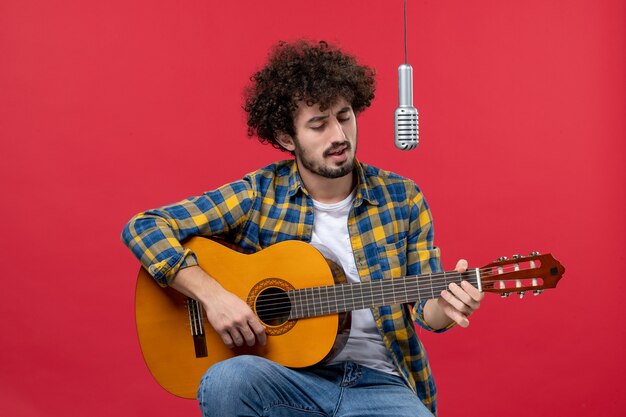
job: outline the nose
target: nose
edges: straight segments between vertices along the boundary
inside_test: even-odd
[[[331,124],[331,128],[329,130],[332,136],[331,137],[332,141],[343,141],[347,138],[346,137],[342,123],[336,118],[332,118]]]

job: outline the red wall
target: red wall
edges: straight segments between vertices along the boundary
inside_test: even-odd
[[[625,224],[626,4],[619,0],[536,0],[518,1],[410,0],[409,59],[414,68],[415,102],[420,111],[421,146],[408,154],[393,148],[392,113],[397,104],[396,70],[402,59],[402,1],[146,1],[58,1],[4,0],[0,6],[0,136],[2,145],[1,188],[3,300],[0,304],[0,414],[8,416],[196,415],[196,402],[172,397],[153,382],[142,361],[133,323],[133,288],[138,265],[119,241],[120,230],[133,213],[208,190],[285,155],[246,138],[240,94],[249,75],[262,64],[268,47],[280,39],[321,38],[338,43],[378,70],[379,89],[373,106],[360,117],[360,158],[415,179],[425,192],[433,212],[446,269],[465,256],[474,267],[515,252],[552,252],[568,269],[556,290],[521,300],[488,296],[469,328],[438,335],[423,333],[440,391],[440,416],[621,416],[626,413],[624,276]]]

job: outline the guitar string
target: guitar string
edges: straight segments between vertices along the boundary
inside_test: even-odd
[[[475,268],[461,273],[454,271],[450,271],[442,273],[415,275],[406,276],[399,279],[385,279],[366,282],[360,282],[354,283],[302,288],[296,289],[296,291],[304,291],[322,288],[326,290],[343,285],[348,285],[352,284],[365,287],[377,285],[382,282],[385,285],[397,285],[401,282],[415,278],[424,278],[422,279],[432,278],[428,281],[418,282],[417,286],[429,283],[435,285],[439,285],[443,282],[447,284],[450,279],[457,278],[466,277],[473,282],[475,281]],[[273,299],[280,300],[284,300],[283,295],[269,294],[262,294],[256,299],[264,301]],[[526,270],[537,269],[531,268],[515,270],[510,271],[503,267],[502,275],[512,272],[521,272]],[[488,276],[490,281],[498,281],[509,280],[511,278],[501,277],[505,279],[495,279],[494,276],[499,278],[499,274]],[[479,271],[485,272],[494,268],[481,268]],[[530,278],[525,278],[525,280],[532,279]],[[449,282],[458,282],[453,280]]]
[[[391,279],[370,281],[365,287],[360,283],[352,283],[343,285],[365,288],[365,295],[363,290],[357,292],[351,287],[348,296],[345,295],[345,288],[340,285],[319,287],[318,295],[311,293],[307,295],[306,290],[313,290],[310,288],[306,288],[289,291],[292,293],[299,292],[304,294],[300,296],[300,301],[301,309],[307,308],[310,314],[311,309],[315,312],[319,310],[321,312],[328,309],[327,313],[317,314],[322,315],[336,312],[353,310],[354,308],[345,308],[348,304],[345,300],[342,304],[343,308],[337,311],[338,307],[337,303],[336,294],[335,287],[342,287],[343,298],[347,300],[351,298],[353,307],[356,303],[355,296],[372,300],[371,304],[385,305],[384,298],[389,297],[395,298],[395,291],[401,282]],[[430,274],[433,276],[444,276],[442,284],[442,278],[433,280],[438,282],[429,287],[420,288],[421,284],[416,282],[417,286],[413,289],[407,290],[401,291],[401,295],[410,300],[416,300],[424,298],[434,298],[434,292],[440,295],[441,290],[445,289],[449,283],[464,277],[468,277],[470,281],[475,281],[473,274],[476,270],[471,270],[461,273],[455,271],[441,274]],[[288,307],[296,303],[290,299],[285,301],[284,296],[266,295],[265,300],[270,299],[280,300],[279,302],[264,305],[263,313],[263,317],[268,320],[284,316]],[[383,298],[380,303],[374,303],[372,298],[379,298]],[[426,297],[420,297],[422,292],[432,292]],[[512,292],[521,290],[517,288],[506,288]],[[407,278],[414,278],[421,276],[419,275],[404,277]],[[324,294],[325,299],[320,295],[323,290],[327,294]],[[533,288],[537,289],[538,286],[531,286],[528,290]],[[420,277],[427,277],[429,275],[424,274]],[[289,308],[289,316],[291,313],[292,308]],[[331,288],[335,294],[330,294]],[[332,303],[336,306],[331,308]],[[301,299],[306,297],[306,301]],[[272,315],[273,311],[277,313]],[[527,269],[519,269],[522,271]]]
[[[302,314],[292,311],[290,303],[281,308],[276,308],[263,311],[262,320],[267,322],[276,319],[284,318],[291,319],[303,318],[321,316],[330,314],[334,314],[368,308],[372,308],[385,305],[400,304],[408,302],[403,300],[394,302],[381,300],[377,302],[366,303],[361,306],[358,294],[356,298],[352,298],[353,303],[347,302],[342,303],[340,307],[335,308],[333,301],[315,301],[306,303],[299,309]],[[428,294],[422,298],[419,289],[417,291],[406,292],[406,298],[411,300],[418,301],[422,299],[428,299],[433,298]],[[377,297],[375,295],[365,295],[365,298]],[[445,287],[441,287],[441,289],[436,289],[437,293]]]
[[[335,300],[330,298],[326,300],[307,302],[302,304],[310,311],[311,310],[320,314],[309,314],[300,318],[317,316],[355,310],[382,305],[395,304],[399,304],[399,302],[386,302],[382,300],[378,302],[365,303],[364,307],[358,308],[361,296],[370,299],[380,297],[393,297],[393,293],[389,292],[386,294],[384,290],[379,293],[364,294],[354,293],[346,297],[346,301],[341,302],[342,308],[334,308]],[[290,306],[294,303],[286,302],[280,307],[280,303],[275,304],[279,307],[263,310],[263,318],[267,320],[276,319],[285,316],[286,307]],[[416,290],[408,291],[404,294],[405,298],[419,300],[420,290]],[[434,290],[439,294],[440,290]],[[289,316],[293,314],[289,310]],[[441,290],[445,288],[441,286]]]
[[[307,300],[298,304],[300,305],[299,311],[307,314],[295,314],[291,306],[299,303],[285,302],[282,308],[263,309],[263,318],[266,322],[283,317],[301,318],[312,317],[338,313],[366,308],[371,308],[386,305],[406,303],[401,301],[397,302],[384,301],[385,296],[392,297],[392,293],[384,293],[384,291],[378,294],[364,294],[365,299],[383,296],[383,300],[376,302],[366,303],[360,308],[359,304],[361,296],[359,293],[352,294],[352,299],[348,296],[345,301],[341,302],[341,308],[333,306],[335,300],[330,298],[326,300],[316,301]],[[423,299],[436,298],[431,296],[429,289],[421,289],[407,291],[404,298],[417,302]],[[438,288],[433,287],[433,290],[438,296],[441,290],[447,288],[447,286],[442,286]],[[426,290],[427,294],[421,298],[421,294]],[[510,292],[521,291],[517,289],[510,289]],[[532,291],[531,287],[523,291]]]
[[[421,278],[425,279],[430,278],[430,288],[420,288],[420,286],[429,282],[418,283],[416,279],[416,288],[405,292],[407,298],[416,300],[427,297],[420,297],[421,292],[430,290],[433,296],[435,290],[439,293],[448,286],[448,281],[453,282],[465,276],[471,281],[474,276],[476,269],[470,269],[464,272],[450,271],[439,273],[405,276],[404,279]],[[342,285],[362,288],[359,295],[363,300],[363,288],[368,293],[364,296],[368,298],[391,296],[395,296],[395,287],[400,283],[394,279],[384,279],[362,283],[350,283]],[[322,300],[318,294],[319,301],[315,301],[315,294],[311,293],[312,302],[308,299],[309,295],[306,291],[313,291],[313,288],[324,289],[327,297],[331,288],[342,287],[342,291],[345,299],[345,288],[341,285],[332,285],[320,287],[306,288],[289,291],[293,293],[296,291],[303,293],[306,299],[304,304],[301,296],[302,310],[305,306],[309,312],[312,308],[315,316],[316,309],[322,311],[326,304],[326,309],[330,309],[330,305],[333,301],[336,305],[337,300],[328,298]],[[278,295],[261,294],[256,300],[263,298],[264,301],[269,301],[280,300],[272,304],[266,304],[264,307],[264,319],[270,320],[284,316],[285,308],[294,304],[293,300],[284,301],[284,296]],[[508,264],[500,266],[503,269],[501,273],[488,275],[493,281],[502,281],[494,278],[507,273],[536,269],[538,268],[517,268]],[[478,268],[479,273],[484,273],[498,268],[498,265],[488,267]],[[352,304],[354,304],[356,292],[351,287],[348,297],[352,296]],[[509,288],[514,292],[518,289]],[[270,315],[274,312],[276,312],[275,316]],[[330,314],[330,312],[318,315]],[[523,260],[521,262],[526,262],[529,260]],[[406,287],[406,280],[403,285]],[[291,316],[291,308],[289,308],[290,314]]]

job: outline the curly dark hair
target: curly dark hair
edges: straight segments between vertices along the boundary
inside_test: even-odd
[[[296,133],[293,121],[293,113],[297,109],[299,101],[304,101],[309,105],[318,104],[323,112],[341,97],[351,104],[353,111],[357,114],[369,107],[374,97],[375,85],[375,72],[372,68],[358,64],[354,57],[345,53],[323,41],[315,43],[307,40],[299,40],[293,43],[279,42],[271,51],[267,65],[249,78],[252,83],[246,90],[244,110],[248,113],[248,136],[256,135],[262,143],[270,143],[273,147],[283,150],[276,138],[279,133],[285,133],[295,138]]]

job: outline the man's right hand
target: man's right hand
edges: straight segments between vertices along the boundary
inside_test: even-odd
[[[218,282],[197,266],[181,269],[169,286],[184,294],[201,302],[205,310],[209,322],[222,339],[225,345],[231,348],[244,345],[253,346],[258,342],[262,345],[266,345],[266,337],[265,328],[247,304],[237,296],[224,289]]]

